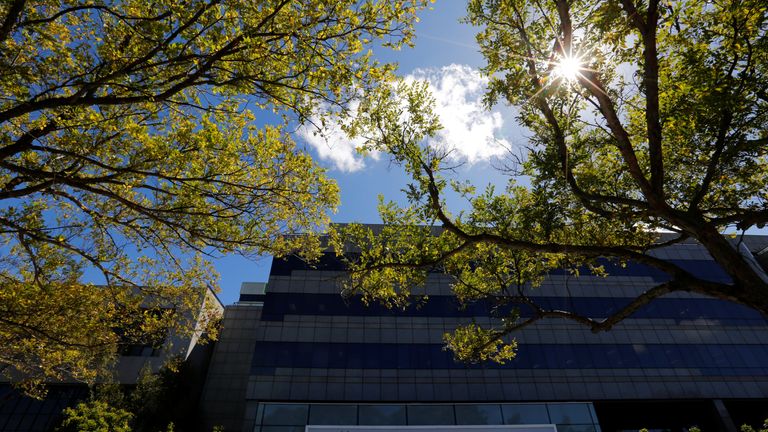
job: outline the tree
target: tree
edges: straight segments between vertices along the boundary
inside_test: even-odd
[[[85,402],[80,403],[74,407],[68,407],[62,413],[64,417],[60,425],[56,430],[62,432],[131,432],[130,422],[133,416],[127,411],[117,408],[112,407],[105,402],[96,400],[90,400]]]
[[[180,359],[176,359],[154,373],[146,366],[140,371],[136,384],[129,386],[113,383],[99,383],[91,387],[89,398],[75,406],[66,408],[62,411],[61,430],[94,430],[87,427],[89,421],[92,425],[121,423],[126,430],[137,432],[152,432],[178,429],[183,431],[194,430],[199,426],[201,420],[198,414],[199,391],[202,386],[199,375]]]
[[[380,209],[385,226],[377,235],[357,225],[345,229],[346,239],[360,248],[361,257],[351,259],[351,277],[345,289],[395,305],[405,302],[411,289],[424,281],[428,270],[436,268],[454,276],[454,291],[461,301],[489,300],[508,307],[495,308],[500,323],[495,328],[463,327],[446,339],[459,358],[504,360],[514,356],[514,343],[502,339],[511,332],[545,318],[565,318],[586,325],[594,331],[606,331],[644,305],[664,295],[682,291],[738,302],[768,315],[768,277],[726,233],[764,226],[768,220],[768,13],[763,1],[581,1],[469,0],[467,22],[481,27],[477,39],[487,63],[484,72],[491,78],[486,100],[489,106],[502,100],[516,108],[518,121],[533,134],[523,154],[499,167],[512,176],[508,187],[499,193],[490,186],[479,194],[473,185],[451,180],[448,153],[423,144],[440,128],[425,87],[400,85],[378,90],[371,101],[361,104],[361,116],[347,130],[366,139],[366,147],[387,151],[413,178],[407,190],[408,204],[382,203]],[[670,280],[652,287],[605,320],[585,317],[571,311],[546,309],[527,295],[552,268],[591,266],[595,274],[604,273],[598,257],[620,263],[637,262],[665,271]],[[729,283],[710,282],[648,252],[688,239],[697,240],[733,280]],[[467,198],[470,209],[453,215],[444,202],[450,192]],[[533,309],[531,318],[521,319],[509,305]],[[674,234],[662,240],[660,229]]]
[[[755,428],[749,425],[745,424],[743,424],[740,428],[740,432],[755,432]],[[763,423],[762,427],[758,429],[758,432],[763,432],[768,431],[768,419],[766,419]]]
[[[180,361],[174,366],[161,368],[157,373],[153,373],[147,368],[143,369],[140,374],[135,387],[126,389],[123,403],[113,405],[127,410],[135,416],[131,426],[135,432],[164,430],[170,424],[182,431],[199,429],[202,419],[200,413],[199,404],[204,378],[186,363]]]
[[[105,0],[81,1],[13,0],[0,3],[0,242],[0,366],[7,377],[36,384],[47,378],[91,381],[113,361],[120,339],[115,330],[128,326],[143,332],[189,331],[190,311],[200,307],[203,287],[216,287],[216,276],[205,260],[212,255],[237,252],[248,256],[302,249],[310,255],[317,243],[312,236],[285,236],[320,230],[337,202],[337,187],[289,137],[289,125],[317,115],[320,107],[341,107],[356,94],[389,75],[394,66],[377,63],[363,47],[374,42],[394,48],[410,42],[415,14],[427,0],[386,1],[380,0],[193,0],[189,1]],[[276,126],[264,120],[273,111]],[[103,284],[85,283],[102,278]]]

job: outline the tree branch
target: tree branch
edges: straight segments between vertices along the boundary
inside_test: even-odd
[[[45,125],[26,132],[19,136],[14,143],[0,148],[0,160],[3,160],[9,157],[29,149],[34,141],[56,130],[58,124],[53,120],[48,120]]]
[[[642,35],[644,48],[643,78],[646,106],[645,112],[651,174],[651,185],[659,200],[664,200],[664,170],[662,144],[662,129],[660,121],[659,92],[659,69],[656,38],[658,15],[658,0],[650,0],[644,27],[638,27]],[[632,0],[623,0],[624,4],[629,4]]]
[[[6,40],[11,33],[15,25],[25,6],[26,0],[12,0],[9,6],[5,17],[0,28],[0,43]]]

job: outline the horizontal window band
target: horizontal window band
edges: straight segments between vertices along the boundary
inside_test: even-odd
[[[332,271],[343,272],[347,270],[346,264],[334,254],[325,253],[316,262],[308,262],[291,254],[286,257],[273,259],[270,271],[270,276],[291,276],[293,271]],[[623,266],[604,258],[599,258],[596,263],[603,266],[608,275],[615,276],[649,277],[658,282],[664,282],[670,279],[666,273],[654,267],[635,262],[629,262]],[[700,278],[715,282],[730,283],[731,279],[715,261],[710,259],[669,259],[665,261],[673,263]],[[565,275],[570,273],[564,268],[550,271],[551,275]],[[578,268],[580,275],[591,275],[590,271],[585,265]],[[441,273],[436,269],[431,273]]]
[[[699,369],[703,376],[768,376],[768,346],[756,344],[729,344],[717,345],[695,344],[535,344],[527,343],[520,346],[517,357],[504,364],[490,362],[472,365],[454,361],[452,353],[444,350],[444,345],[438,344],[313,343],[307,342],[277,342],[259,341],[255,347],[251,371],[256,374],[265,374],[274,368],[375,369],[562,369],[642,369],[675,368]]]
[[[416,317],[492,317],[491,304],[485,301],[479,301],[462,307],[454,296],[432,296],[422,301],[415,297],[412,304],[404,310],[390,309],[377,303],[366,306],[359,298],[344,299],[338,294],[284,293],[268,293],[252,300],[242,299],[240,301],[260,301],[264,302],[261,319],[265,321],[282,321],[286,315],[349,316],[393,316]],[[630,316],[635,319],[672,319],[680,321],[712,320],[714,325],[766,325],[766,319],[753,309],[734,303],[716,299],[700,298],[660,298],[641,308]],[[581,315],[596,318],[607,317],[629,304],[633,299],[628,297],[573,297],[531,296],[533,300],[543,308],[571,311]],[[532,309],[525,305],[519,305],[521,317],[528,317],[532,315]],[[514,305],[508,305],[498,311],[503,314],[508,312]]]

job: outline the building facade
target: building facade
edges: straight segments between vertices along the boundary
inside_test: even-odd
[[[267,284],[244,284],[239,303],[226,308],[223,331],[214,353],[201,404],[210,426],[221,425],[228,431],[264,432],[401,430],[466,431],[546,430],[590,432],[648,429],[681,431],[695,425],[706,431],[732,431],[742,423],[760,424],[768,414],[768,322],[757,312],[735,304],[680,292],[656,300],[608,332],[595,334],[583,326],[563,320],[543,320],[515,334],[519,346],[517,358],[505,364],[458,364],[443,347],[443,334],[464,323],[490,324],[487,308],[480,304],[461,309],[451,294],[449,276],[432,273],[422,291],[429,299],[404,311],[392,311],[380,306],[364,307],[358,299],[344,300],[339,294],[339,279],[345,275],[343,265],[329,254],[313,267],[294,257],[274,260]],[[608,266],[609,277],[552,273],[534,295],[540,303],[581,313],[593,317],[604,317],[667,276],[654,269],[631,263],[626,267]],[[682,243],[653,253],[710,280],[729,280],[699,244]],[[745,253],[754,253],[757,265],[768,245],[768,237],[753,236],[743,239]]]
[[[172,359],[182,360],[186,379],[193,382],[185,383],[192,393],[200,394],[211,354],[212,344],[198,344],[207,320],[222,315],[224,307],[214,292],[207,288],[202,288],[203,292],[198,309],[190,312],[196,324],[195,331],[188,335],[169,334],[156,343],[136,343],[123,345],[113,372],[113,382],[129,387],[134,386],[145,369],[153,373],[157,372]],[[90,391],[86,384],[78,382],[58,382],[49,384],[46,398],[42,400],[34,399],[21,395],[9,382],[0,381],[0,432],[39,432],[52,431],[60,423],[62,410],[88,398]],[[192,395],[191,400],[197,399]]]

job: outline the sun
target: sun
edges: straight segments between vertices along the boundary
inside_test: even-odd
[[[576,56],[563,56],[556,62],[552,71],[553,76],[564,79],[569,82],[576,82],[581,74],[583,67],[581,59]]]

